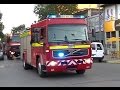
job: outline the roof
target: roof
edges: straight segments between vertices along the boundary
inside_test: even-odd
[[[100,7],[104,7],[109,6],[114,4],[101,4]]]
[[[100,42],[91,42],[91,44],[103,44]]]

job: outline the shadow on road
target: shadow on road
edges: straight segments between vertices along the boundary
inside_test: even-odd
[[[81,75],[83,74],[78,74],[75,72],[71,72],[73,71],[69,72],[65,72],[55,73],[47,73],[47,77],[45,78],[65,78],[78,77],[83,77],[84,75],[85,74]]]

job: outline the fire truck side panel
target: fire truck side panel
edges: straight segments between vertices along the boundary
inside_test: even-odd
[[[24,45],[23,38],[21,38],[20,41],[21,44],[20,49],[20,54],[21,52],[20,57],[23,61],[23,49]]]
[[[30,42],[31,40],[31,36],[30,35],[26,37],[27,41],[26,39],[27,49],[27,62],[30,63],[31,63],[31,46]]]

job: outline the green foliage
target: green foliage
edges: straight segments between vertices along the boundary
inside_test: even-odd
[[[25,24],[23,24],[16,27],[13,27],[12,30],[13,35],[15,33],[21,33],[19,32],[25,29]]]
[[[3,22],[0,22],[0,37],[2,41],[4,37],[3,31],[4,27]]]
[[[2,32],[4,28],[3,22],[0,22],[0,32]]]
[[[40,20],[45,19],[47,15],[52,14],[60,15],[58,14],[65,15],[69,15],[73,14],[78,11],[77,6],[77,4],[37,4],[34,8],[34,12],[37,16],[38,14],[38,16]]]

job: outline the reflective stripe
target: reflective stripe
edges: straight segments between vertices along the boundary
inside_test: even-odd
[[[32,47],[38,47],[43,46],[43,42],[41,43],[32,43]]]
[[[31,35],[31,32],[29,31],[25,31],[27,32],[23,32],[20,36],[20,38],[21,38]]]
[[[58,63],[54,66],[62,66],[65,65],[63,66],[68,65],[74,65],[87,64],[84,59],[74,59],[72,60],[60,60],[54,61],[54,62]],[[46,66],[51,66],[51,63],[52,61],[46,61]],[[61,64],[61,62],[67,62],[67,64]],[[79,62],[79,63],[76,61],[82,61],[84,62]],[[90,57],[89,59],[92,61]],[[92,62],[91,63],[92,65]]]
[[[63,49],[76,48],[90,48],[90,45],[76,45],[72,47],[66,46],[50,46],[50,49]]]

